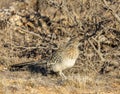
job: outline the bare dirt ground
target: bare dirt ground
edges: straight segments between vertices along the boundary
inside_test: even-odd
[[[0,3],[0,94],[120,94],[120,0],[1,0]],[[80,54],[78,59],[74,67],[70,69],[63,71],[69,80],[61,81],[61,77],[51,74],[46,74],[44,70],[44,64],[42,68],[42,62],[47,62],[54,52],[60,47],[64,44],[66,37],[70,37],[79,35],[81,40],[81,44],[79,48]],[[22,64],[26,66],[22,67],[17,67],[17,69],[11,69],[11,65],[16,65]]]

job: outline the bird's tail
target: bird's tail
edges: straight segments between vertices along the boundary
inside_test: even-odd
[[[35,61],[37,62],[33,61],[30,61],[32,62],[27,62],[16,64],[10,65],[9,68],[10,71],[21,71],[30,70],[28,69],[36,67],[40,66],[44,66],[48,63],[44,62],[41,63],[41,61]]]
[[[14,71],[29,71],[33,73],[41,73],[41,74],[46,76],[48,74],[52,74],[52,73],[51,69],[52,71],[51,67],[51,63],[50,63],[46,61],[45,61],[41,60],[43,61],[39,61],[35,62],[35,61],[20,63],[18,64],[14,64],[9,66],[9,70],[13,72]],[[54,64],[54,63],[53,62],[53,64]]]

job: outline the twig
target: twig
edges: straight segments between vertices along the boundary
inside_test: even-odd
[[[41,38],[41,36],[40,35],[33,32],[31,32],[18,26],[17,27],[16,25],[17,29],[20,29],[18,30],[21,34],[20,30],[26,32],[27,33],[38,37]],[[13,24],[12,26],[10,22],[7,23],[10,25],[11,25],[11,29],[13,30]],[[23,33],[23,32],[22,31],[22,33]]]
[[[44,49],[42,48],[46,49],[50,47],[45,46],[47,47],[39,46],[27,47],[21,46],[17,46],[11,45],[15,48],[19,48],[28,49],[34,49],[38,48],[39,49]],[[56,50],[59,48],[52,47],[51,49]]]
[[[116,12],[111,8],[109,6],[106,1],[107,0],[103,0],[104,5],[110,10],[112,14],[116,19],[120,24],[120,18]]]
[[[95,39],[95,38],[92,37],[93,40],[97,42],[98,46],[98,51],[100,52],[101,47],[100,42],[100,41]]]
[[[101,61],[105,61],[105,59],[103,57],[101,52],[95,48],[94,44],[92,43],[90,39],[88,39],[88,41],[96,52],[99,56],[101,59]]]
[[[27,33],[31,34],[40,38],[42,37],[40,35],[33,32],[31,32],[27,30],[23,29],[20,27],[17,28],[19,29]],[[21,32],[19,30],[17,31]]]
[[[15,48],[19,48],[30,49],[42,48],[46,48],[48,47],[44,47],[38,46],[40,47],[30,47],[18,46],[14,46]]]

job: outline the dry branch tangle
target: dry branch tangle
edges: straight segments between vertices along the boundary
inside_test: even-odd
[[[81,39],[86,32],[87,32],[91,34],[96,29],[95,25],[101,25],[101,27],[94,36],[89,39],[86,43],[86,45],[82,40],[81,44],[86,46],[82,47],[81,45],[80,49],[84,50],[85,54],[84,53],[80,53],[79,59],[76,67],[79,67],[75,70],[82,70],[86,69],[80,65],[88,66],[88,62],[92,62],[93,64],[92,68],[93,67],[97,68],[99,67],[94,66],[95,64],[100,67],[99,68],[98,70],[100,70],[101,66],[100,62],[104,61],[105,62],[109,60],[119,62],[118,58],[119,56],[118,51],[119,53],[119,41],[120,43],[119,33],[120,29],[119,26],[114,19],[114,17],[109,14],[103,7],[103,2],[101,1],[97,1],[91,2],[91,0],[85,0],[75,1],[67,0],[63,2],[59,1],[53,1],[46,3],[48,1],[42,0],[41,1],[40,7],[39,11],[29,10],[30,4],[29,2],[29,6],[20,2],[13,2],[17,4],[15,5],[10,8],[11,9],[3,10],[0,14],[2,15],[1,18],[8,18],[7,22],[8,26],[6,28],[7,32],[4,33],[5,32],[0,31],[0,32],[3,36],[6,33],[6,38],[0,39],[6,42],[6,44],[3,43],[7,49],[9,52],[9,50],[13,50],[13,56],[30,57],[33,59],[40,55],[43,59],[44,58],[51,56],[54,51],[58,48],[64,39],[65,34],[73,33],[71,34],[76,35],[81,34]],[[4,27],[6,23],[2,22],[1,26],[4,30],[3,26]],[[22,5],[26,5],[24,7],[20,8]],[[86,51],[91,51],[87,54],[88,52]],[[17,7],[16,5],[20,5]],[[116,50],[117,52],[113,51]],[[105,3],[104,6],[106,6]],[[63,6],[63,8],[60,7]],[[71,1],[72,3],[69,2]],[[114,10],[113,13],[114,15]],[[6,15],[9,14],[8,16]]]

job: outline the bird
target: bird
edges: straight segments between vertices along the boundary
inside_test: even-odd
[[[63,79],[67,79],[68,78],[64,75],[63,70],[65,70],[74,66],[77,59],[79,55],[79,45],[80,45],[79,41],[79,37],[74,37],[72,38],[65,44],[59,48],[58,49],[55,53],[53,53],[52,57],[50,59],[47,63],[47,66],[50,66],[51,70],[56,73],[60,73],[59,74]]]
[[[40,66],[45,64],[47,69],[44,70],[46,71],[45,74],[50,72],[48,71],[50,70],[56,73],[60,73],[59,74],[62,78],[66,80],[67,78],[63,72],[65,70],[69,68],[72,68],[74,66],[77,59],[79,55],[79,47],[80,43],[79,39],[80,41],[79,37],[71,37],[73,38],[66,37],[68,38],[63,38],[65,39],[62,45],[60,45],[58,49],[52,54],[51,58],[49,58],[49,60],[42,62],[41,61],[35,62],[27,62],[18,64],[14,64],[9,67],[9,70],[14,71],[14,70],[18,70],[26,68],[30,70],[31,70],[31,66],[33,70],[35,68],[37,67],[34,66]],[[43,68],[41,69],[42,71],[43,73]],[[36,68],[38,69],[38,67]]]

